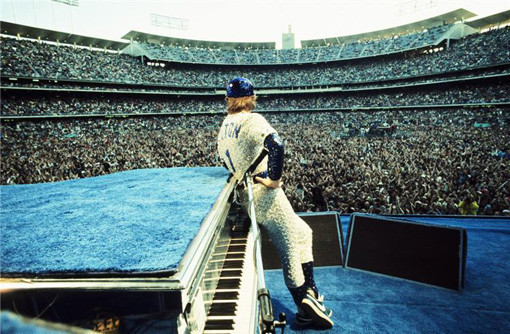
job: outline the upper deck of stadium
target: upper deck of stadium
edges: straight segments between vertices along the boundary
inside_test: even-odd
[[[134,56],[143,56],[152,61],[162,61],[176,63],[234,65],[281,65],[325,62],[363,58],[402,52],[410,50],[435,47],[446,40],[455,39],[492,27],[508,23],[510,19],[510,11],[506,11],[486,17],[478,17],[473,13],[462,8],[436,16],[407,24],[386,29],[360,34],[301,41],[302,48],[277,50],[274,42],[259,42],[255,43],[237,42],[223,42],[183,39],[146,33],[138,31],[130,31],[121,38],[125,41],[115,41],[26,26],[2,21],[2,34],[7,35],[73,45],[85,46],[121,52]]]

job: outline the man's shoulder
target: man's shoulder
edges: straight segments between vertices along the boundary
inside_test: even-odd
[[[241,112],[243,113],[239,113],[227,115],[223,121],[223,123],[236,122],[244,122],[249,120],[264,119],[265,119],[262,115],[253,112],[247,113]]]
[[[253,112],[249,114],[253,115],[251,116],[255,118],[264,119],[265,121],[265,117],[262,114],[255,112]]]
[[[258,113],[250,113],[248,118],[246,120],[247,123],[258,126],[263,126],[261,127],[266,128],[271,127],[269,122],[268,122],[264,116]]]

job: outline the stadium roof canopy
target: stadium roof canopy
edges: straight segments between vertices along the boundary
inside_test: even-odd
[[[115,41],[98,38],[72,34],[70,33],[62,32],[41,28],[32,27],[19,24],[1,21],[0,23],[1,27],[1,33],[7,35],[18,36],[25,38],[37,39],[40,38],[41,40],[64,43],[73,45],[74,44],[83,46],[113,50],[121,50],[126,47],[129,43],[120,41]]]
[[[449,12],[430,18],[403,25],[381,30],[347,36],[318,39],[308,40],[302,40],[301,43],[302,47],[324,46],[331,45],[336,45],[355,42],[360,40],[373,39],[404,33],[410,33],[417,31],[451,22],[468,19],[474,17],[475,14],[467,10],[461,8],[456,10]]]
[[[465,22],[468,26],[477,29],[482,29],[488,27],[506,23],[510,22],[510,10],[509,10],[498,13],[479,18],[474,18],[473,20]]]
[[[215,49],[219,48],[224,49],[274,49],[277,43],[273,42],[230,42],[208,41],[187,39],[183,39],[152,34],[136,31],[131,31],[121,38],[134,41],[152,43],[156,44],[175,45],[186,47],[187,46],[194,47],[211,48]]]

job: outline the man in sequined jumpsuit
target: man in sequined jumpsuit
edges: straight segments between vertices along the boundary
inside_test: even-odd
[[[314,324],[324,328],[330,328],[334,325],[331,319],[332,311],[324,306],[323,297],[319,293],[314,281],[313,273],[312,230],[300,217],[296,215],[281,187],[281,181],[284,158],[283,142],[269,123],[259,114],[250,112],[255,108],[256,100],[252,84],[248,79],[236,77],[230,80],[227,85],[227,116],[223,122],[218,135],[218,153],[237,181],[241,183],[246,172],[263,150],[267,150],[267,156],[255,167],[253,193],[257,222],[267,231],[279,254],[283,269],[285,282],[297,306],[296,323],[303,326]],[[246,189],[239,192],[242,203],[247,203]]]

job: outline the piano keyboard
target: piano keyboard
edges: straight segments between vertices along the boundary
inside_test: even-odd
[[[256,307],[256,296],[257,282],[253,252],[254,241],[251,233],[247,230],[247,226],[234,225],[231,231],[231,237],[223,243],[216,245],[212,258],[222,264],[215,269],[213,265],[208,267],[219,272],[219,275],[212,299],[209,306],[205,324],[204,333],[208,334],[237,333],[252,333],[255,319],[258,315]]]

